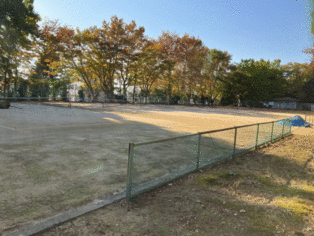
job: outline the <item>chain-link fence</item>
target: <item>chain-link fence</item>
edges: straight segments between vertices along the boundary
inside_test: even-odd
[[[283,137],[291,133],[291,127],[292,117],[287,119],[250,125],[240,126],[229,128],[198,133],[174,138],[142,143],[129,143],[128,167],[126,196],[129,199],[141,193],[171,181],[185,174],[195,171],[196,169],[205,167],[222,160],[227,159],[235,155],[249,150]]]
[[[85,100],[79,99],[74,99],[70,96],[68,97],[54,97],[56,98],[48,97],[11,97],[1,98],[0,96],[0,100],[6,100],[11,101],[9,102],[13,104],[16,103],[31,103],[45,105],[55,106],[67,108],[71,108],[72,106],[73,105],[81,103],[91,104],[94,103],[98,104],[102,104],[102,108],[107,103],[113,104],[116,103],[122,104],[123,103],[127,103],[127,99],[100,99],[91,101],[89,98],[83,99]]]

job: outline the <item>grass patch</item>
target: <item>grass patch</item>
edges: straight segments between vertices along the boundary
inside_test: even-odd
[[[274,232],[276,230],[276,226],[280,224],[284,220],[279,216],[273,215],[268,213],[265,209],[259,209],[259,211],[256,211],[257,210],[256,208],[254,212],[249,213],[249,218],[250,224],[248,228],[248,233],[255,236],[258,231],[258,235],[275,235]]]
[[[203,185],[218,185],[220,184],[219,177],[212,174],[207,174],[209,175],[199,177],[197,180],[198,182],[199,183]]]
[[[225,207],[230,209],[239,210],[243,209],[244,207],[243,205],[233,201],[225,201],[221,199],[217,198],[212,199],[207,200],[208,202],[215,203],[217,205]],[[246,206],[245,208],[247,208]]]
[[[308,215],[312,209],[311,207],[312,203],[311,201],[306,200],[298,198],[299,197],[288,198],[276,197],[272,204],[281,208],[288,210],[292,213],[294,214],[294,216],[300,217]]]
[[[33,180],[35,183],[40,184],[49,182],[50,178],[53,176],[57,176],[57,174],[55,171],[46,169],[38,163],[37,162],[33,162],[26,165],[26,173],[28,178]]]
[[[203,185],[219,185],[225,180],[231,181],[242,177],[246,177],[248,175],[246,174],[240,174],[235,172],[229,171],[217,171],[219,172],[214,172],[197,178],[197,183]]]

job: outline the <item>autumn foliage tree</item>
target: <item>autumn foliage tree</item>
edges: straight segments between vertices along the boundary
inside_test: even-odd
[[[289,93],[300,98],[304,90],[302,86],[309,77],[311,66],[299,65],[282,67],[279,59],[272,62],[266,61],[243,60],[235,66],[231,61],[232,57],[228,52],[215,49],[210,49],[204,45],[201,39],[186,34],[181,37],[177,34],[166,32],[156,39],[151,39],[144,35],[145,31],[144,27],[138,27],[134,21],[127,24],[120,18],[113,16],[109,22],[104,21],[101,27],[96,26],[81,30],[59,25],[57,21],[47,21],[36,31],[37,39],[32,41],[33,45],[33,50],[36,54],[36,63],[30,76],[29,84],[33,95],[51,95],[56,98],[57,91],[63,90],[66,97],[66,85],[71,82],[78,81],[83,82],[86,95],[90,96],[91,100],[96,99],[101,92],[106,98],[113,99],[117,92],[126,96],[129,85],[133,85],[133,97],[136,87],[141,89],[141,95],[147,97],[153,94],[162,97],[169,105],[174,98],[181,99],[181,103],[188,103],[192,100],[196,103],[212,103],[226,97],[239,101],[246,100],[254,100],[259,101],[266,100]],[[9,85],[13,77],[18,78],[17,68],[21,65],[21,47],[32,44],[22,42],[27,39],[22,37],[19,43],[10,44],[14,35],[18,33],[15,29],[2,27],[2,37],[0,37],[0,50],[3,52],[0,59],[0,73],[5,79],[5,84]],[[30,61],[31,54],[24,53],[24,58]],[[31,6],[32,1],[25,1],[25,6]],[[33,18],[26,18],[31,22]],[[13,22],[3,24],[11,25]],[[120,88],[115,87],[119,84]]]

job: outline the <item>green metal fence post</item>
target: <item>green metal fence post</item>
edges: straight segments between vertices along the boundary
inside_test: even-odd
[[[272,125],[271,137],[271,141],[273,144],[273,132],[274,126],[274,122],[273,120]]]
[[[258,140],[259,128],[259,124],[257,124],[257,131],[256,140],[256,144],[255,149],[257,149],[258,144]]]
[[[284,130],[285,124],[285,120],[284,118],[283,123],[282,135],[282,139],[284,136]]]
[[[292,123],[292,117],[291,119],[289,132],[291,135]]]
[[[235,154],[236,149],[236,145],[237,131],[237,127],[235,127],[235,131],[234,140],[234,144],[233,157]]]
[[[196,169],[199,169],[200,157],[200,152],[201,138],[201,134],[199,134],[198,145],[197,158],[197,162]]]
[[[129,202],[132,197],[132,188],[133,166],[133,159],[134,147],[134,143],[129,143],[128,161],[127,179],[126,193],[126,197]]]

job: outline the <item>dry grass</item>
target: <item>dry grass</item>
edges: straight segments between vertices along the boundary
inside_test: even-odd
[[[47,122],[47,124],[24,120],[20,124],[11,115],[5,126],[17,128],[14,132],[7,130],[3,137],[17,136],[11,144],[8,139],[0,140],[4,144],[0,151],[0,172],[1,176],[0,193],[0,211],[4,212],[0,217],[0,232],[29,225],[38,220],[63,212],[91,201],[106,194],[111,194],[117,190],[121,191],[125,188],[127,161],[127,143],[132,142],[149,141],[184,134],[251,123],[270,121],[292,115],[287,113],[281,113],[223,110],[225,109],[202,109],[186,111],[182,109],[176,112],[176,107],[166,112],[164,106],[159,110],[153,106],[141,107],[136,110],[124,106],[120,108],[98,108],[91,111],[84,111],[84,115],[88,114],[91,124],[76,123],[70,119],[72,123],[62,125]],[[312,185],[303,179],[303,189],[294,189],[294,185],[301,182],[294,182],[293,176],[298,177],[303,174],[293,169],[286,172],[292,175],[291,188],[283,187],[277,188],[286,178],[282,176],[275,180],[269,175],[275,162],[264,168],[262,172],[254,172],[250,167],[258,163],[252,164],[251,160],[242,160],[249,165],[238,169],[226,169],[224,164],[217,173],[212,169],[204,170],[216,180],[216,185],[210,184],[210,178],[200,181],[195,179],[203,173],[195,173],[183,183],[180,188],[173,188],[178,182],[168,187],[181,196],[169,195],[167,209],[163,209],[165,202],[151,198],[151,193],[143,195],[134,201],[133,207],[137,207],[137,200],[140,210],[146,202],[152,205],[138,212],[132,210],[126,213],[125,207],[116,206],[111,214],[103,216],[110,226],[113,221],[125,222],[125,228],[106,227],[102,230],[108,234],[124,232],[132,236],[127,214],[133,219],[134,227],[141,236],[146,230],[154,229],[150,234],[157,235],[173,234],[172,232],[187,234],[196,232],[190,230],[192,218],[184,228],[179,221],[192,211],[191,215],[204,208],[197,201],[196,205],[185,196],[189,193],[195,199],[194,190],[190,193],[190,189],[194,189],[204,196],[212,196],[207,192],[213,187],[222,192],[207,199],[217,199],[219,194],[227,194],[226,203],[235,195],[223,191],[232,191],[236,192],[245,187],[248,193],[252,187],[250,182],[264,187],[260,190],[266,192],[286,191],[295,198],[299,194],[308,195]],[[160,171],[154,164],[161,157],[166,157],[169,152],[175,156],[178,149],[157,147],[153,158],[155,162],[147,169],[139,169],[147,172],[145,177],[156,176],[153,170]],[[221,209],[209,201],[206,208],[210,213],[203,212],[203,217],[198,223],[206,225],[208,220],[219,224],[218,218],[219,214],[213,209]],[[303,148],[306,139],[300,139],[298,144],[286,146],[284,150],[298,151],[298,159],[293,162],[301,164],[307,161],[308,152],[304,154]],[[93,230],[85,226],[72,234],[85,234]],[[205,154],[217,155],[217,150],[208,149]],[[228,151],[231,143],[222,144],[224,151]],[[275,155],[273,159],[281,163],[281,159]],[[150,222],[155,222],[159,227],[152,226]],[[230,171],[237,175],[228,177]],[[260,213],[255,214],[268,215],[267,211]],[[182,155],[189,156],[183,149]],[[40,114],[32,114],[36,119]],[[176,203],[176,208],[172,208],[172,203]],[[165,161],[164,169],[169,166]],[[103,225],[99,220],[99,229]],[[223,228],[216,231],[223,233]],[[119,119],[119,123],[111,121]],[[153,200],[147,202],[146,197]],[[204,233],[208,230],[205,225]],[[61,235],[68,234],[62,231]],[[212,135],[217,139],[221,137]],[[146,217],[140,216],[148,213]],[[215,225],[210,225],[213,230]],[[100,122],[94,125],[94,121]],[[310,146],[309,142],[304,146]],[[181,163],[179,159],[175,163]],[[243,140],[244,144],[248,142]]]
[[[124,201],[108,206],[39,234],[43,236],[54,235],[240,235],[314,235],[314,216],[312,207],[314,203],[314,173],[313,148],[314,136],[300,135],[292,135],[274,144],[269,144],[255,151],[249,152],[234,159],[191,174],[136,198],[129,204]]]

